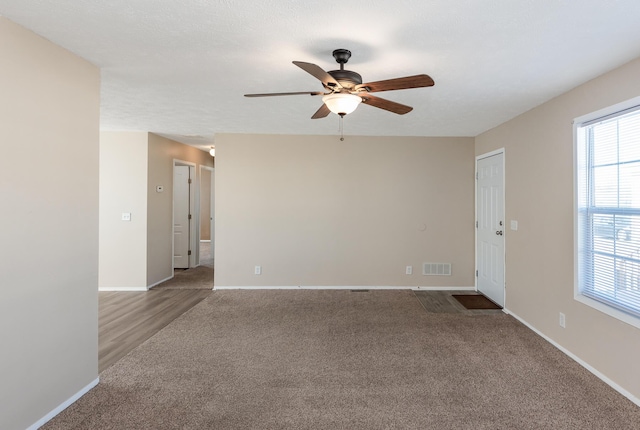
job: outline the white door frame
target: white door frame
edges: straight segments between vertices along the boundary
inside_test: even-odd
[[[479,259],[478,252],[478,230],[477,226],[478,214],[478,161],[484,159],[497,155],[502,154],[502,207],[503,233],[503,253],[502,257],[503,263],[503,284],[502,288],[503,294],[503,308],[506,309],[506,231],[507,231],[505,218],[506,210],[505,198],[506,194],[505,153],[505,148],[501,148],[484,154],[479,155],[475,157],[475,190],[474,194],[475,204],[475,218],[476,222],[475,237],[475,280],[475,289],[478,293],[478,263]]]
[[[173,159],[173,167],[178,166],[189,166],[192,179],[190,190],[190,209],[191,216],[189,232],[189,240],[191,252],[189,259],[189,267],[195,267],[196,263],[199,259],[199,246],[196,246],[196,238],[199,238],[199,194],[195,192],[198,185],[198,181],[195,169],[196,167],[196,163],[178,159]],[[174,254],[174,235],[173,228],[175,221],[173,218],[173,195],[172,198],[172,253],[172,271],[175,269],[173,256]]]

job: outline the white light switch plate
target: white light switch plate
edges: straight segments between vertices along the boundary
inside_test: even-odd
[[[511,230],[518,230],[518,221],[514,220],[511,220],[510,222],[510,226]]]
[[[131,221],[131,213],[122,213],[122,221]]]

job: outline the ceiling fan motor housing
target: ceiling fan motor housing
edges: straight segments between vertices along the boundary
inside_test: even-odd
[[[362,79],[361,75],[355,72],[348,70],[337,70],[329,71],[328,73],[345,88],[352,89],[356,85],[362,84]]]

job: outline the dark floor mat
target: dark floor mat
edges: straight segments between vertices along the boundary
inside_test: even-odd
[[[459,302],[467,309],[502,309],[502,308],[489,299],[482,295],[477,295],[453,295],[454,298]]]

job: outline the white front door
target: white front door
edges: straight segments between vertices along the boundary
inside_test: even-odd
[[[477,279],[477,290],[500,306],[504,306],[504,266],[505,262],[504,245],[505,222],[504,217],[504,153],[498,154],[478,159],[476,164],[477,172],[476,198],[477,204],[477,237],[476,241]]]
[[[173,228],[174,240],[174,268],[189,268],[189,255],[190,227],[189,213],[190,211],[190,190],[189,177],[190,171],[189,166],[181,166],[175,165],[174,170],[173,193],[173,214],[174,224]]]

